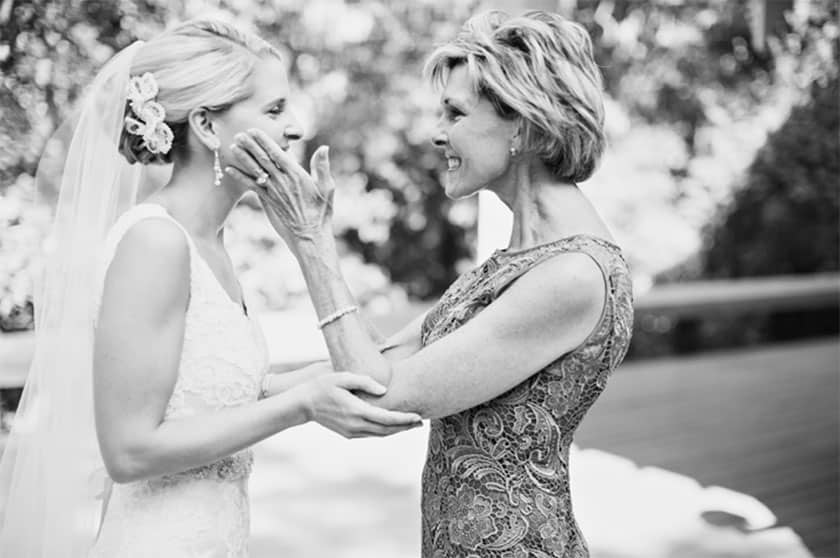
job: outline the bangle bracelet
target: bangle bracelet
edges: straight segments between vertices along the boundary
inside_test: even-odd
[[[358,306],[352,305],[339,310],[319,321],[317,326],[319,330],[320,329],[333,322],[345,315],[354,312],[358,311]]]

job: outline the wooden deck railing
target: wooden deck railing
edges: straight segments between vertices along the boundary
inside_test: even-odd
[[[779,276],[738,280],[717,280],[699,281],[658,286],[636,297],[635,307],[638,314],[648,312],[683,317],[698,317],[725,312],[762,312],[827,308],[840,306],[840,274],[832,273],[803,276]],[[35,344],[32,332],[0,334],[0,389],[21,387],[25,380],[30,356]]]
[[[786,310],[804,310],[828,308],[840,305],[840,273],[827,273],[802,276],[778,276],[731,280],[710,280],[660,285],[638,296],[635,302],[635,311],[668,314],[681,317],[695,317],[722,312],[766,312]]]

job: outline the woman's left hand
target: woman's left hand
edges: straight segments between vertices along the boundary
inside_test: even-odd
[[[311,174],[307,172],[285,151],[263,131],[254,129],[244,133],[236,134],[235,143],[231,148],[238,167],[226,167],[227,174],[258,194],[264,205],[270,221],[287,242],[293,242],[314,237],[323,231],[329,232],[335,186],[329,167],[328,148],[324,146],[319,147],[312,156],[310,163]]]

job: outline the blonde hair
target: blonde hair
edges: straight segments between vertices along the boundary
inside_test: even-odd
[[[594,171],[605,147],[603,91],[602,77],[594,61],[591,38],[583,27],[558,15],[539,11],[529,11],[515,18],[497,10],[475,16],[467,21],[455,39],[435,50],[426,61],[425,73],[437,87],[443,88],[452,69],[461,64],[465,65],[477,93],[487,98],[501,117],[510,119],[520,117],[523,121],[523,151],[534,152],[558,178],[576,182],[586,180]]]
[[[153,153],[144,147],[142,137],[123,130],[120,140],[120,151],[130,163],[170,163],[175,153],[185,153],[189,128],[187,120],[190,111],[197,107],[205,107],[210,110],[221,111],[253,94],[251,76],[258,59],[268,56],[280,57],[279,51],[256,35],[244,32],[229,24],[218,20],[199,19],[186,22],[153,38],[139,49],[132,63],[131,76],[152,72],[160,90],[155,100],[166,110],[166,122],[174,132],[173,148],[167,154]]]

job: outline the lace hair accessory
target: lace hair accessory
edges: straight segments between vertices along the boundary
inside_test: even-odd
[[[131,113],[125,117],[125,126],[128,133],[135,135],[142,136],[144,146],[152,153],[167,154],[171,148],[174,137],[172,130],[165,122],[166,112],[162,105],[155,101],[159,91],[157,83],[152,73],[147,72],[140,76],[134,76],[130,78],[128,86],[127,97]]]

